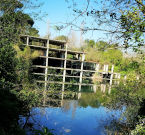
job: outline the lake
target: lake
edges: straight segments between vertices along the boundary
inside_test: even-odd
[[[104,135],[111,134],[113,133],[115,129],[110,126],[111,125],[113,121],[118,121],[121,117],[122,112],[123,114],[123,109],[116,110],[107,108],[107,101],[109,100],[108,96],[108,92],[102,92],[101,90],[97,90],[95,93],[90,91],[91,92],[80,92],[82,93],[69,91],[67,92],[53,92],[47,93],[47,96],[43,99],[45,99],[45,103],[43,100],[43,106],[35,107],[32,108],[28,117],[20,116],[19,122],[21,126],[25,125],[25,129],[27,133],[27,135],[29,135],[33,134],[32,130],[35,129],[40,129],[40,131],[43,127],[47,127],[48,129],[52,129],[52,132],[56,135]]]

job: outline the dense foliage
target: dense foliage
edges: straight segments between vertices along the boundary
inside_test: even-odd
[[[32,27],[34,23],[33,19],[27,14],[23,13],[24,1],[14,0],[1,0],[0,3],[0,98],[1,102],[0,105],[1,109],[0,114],[1,112],[1,117],[0,134],[5,135],[22,134],[20,129],[18,125],[18,116],[22,113],[27,109],[28,109],[32,102],[33,104],[35,103],[31,100],[38,98],[36,96],[36,92],[31,92],[30,85],[30,81],[29,83],[30,78],[28,75],[29,70],[31,65],[31,60],[34,56],[35,55],[31,53],[30,48],[25,48],[23,52],[19,48],[19,44],[21,44],[20,39],[20,34],[25,34],[38,35],[38,31],[34,28]],[[13,47],[16,46],[17,44],[17,47]]]

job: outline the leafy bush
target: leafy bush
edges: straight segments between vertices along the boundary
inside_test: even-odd
[[[145,124],[143,120],[142,122],[136,125],[135,129],[131,131],[131,135],[144,135],[145,133]]]

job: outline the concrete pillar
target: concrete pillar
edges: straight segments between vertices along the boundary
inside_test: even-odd
[[[99,72],[99,66],[101,65],[97,64],[96,65],[96,69],[95,67],[96,73]]]
[[[44,102],[45,101],[46,92],[47,88],[48,80],[48,62],[49,48],[49,40],[48,38],[46,45],[47,48],[46,53],[46,59],[45,72],[45,81],[43,94],[44,98]],[[46,103],[42,103],[44,104]]]
[[[120,73],[118,73],[118,77],[117,80],[118,78],[117,84],[121,83],[120,82],[120,79],[121,77]]]
[[[79,84],[79,91],[81,91],[82,78],[83,74],[83,66],[85,58],[85,54],[82,54],[81,67],[80,75]]]
[[[96,89],[97,89],[95,84],[94,83],[93,88],[94,93],[96,93]]]
[[[78,95],[78,99],[82,98],[81,97],[81,93],[79,91]]]
[[[115,65],[112,65],[110,78],[110,85],[112,85],[113,78],[114,66]]]
[[[67,43],[65,49],[65,54],[64,67],[63,74],[63,78],[62,91],[64,91],[65,82],[66,70],[67,57],[67,53],[68,45]]]
[[[26,46],[27,45],[28,47],[29,43],[29,36],[27,36]]]
[[[104,94],[106,90],[106,85],[105,84],[101,84],[101,90]]]
[[[109,65],[106,65],[106,69],[105,70],[107,74],[108,72]]]

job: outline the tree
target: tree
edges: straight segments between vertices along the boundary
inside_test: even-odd
[[[72,4],[70,0],[68,0],[73,6],[73,10],[76,14],[74,20],[69,23],[72,27],[76,27],[85,32],[91,30],[95,31],[96,30],[100,31],[104,31],[110,34],[115,34],[118,40],[122,39],[125,48],[132,47],[133,47],[135,51],[136,49],[142,47],[140,46],[144,46],[145,25],[145,2],[142,0],[106,0],[108,1],[100,0],[101,1],[94,0],[96,1],[90,0],[86,0],[86,8],[83,8],[74,0]],[[76,22],[79,17],[82,21],[84,25],[84,28],[82,28],[78,27]],[[92,20],[92,19],[95,21],[91,21],[91,25],[89,24],[88,26],[88,20]]]
[[[60,40],[68,42],[66,41],[68,41],[68,37],[63,35],[53,38],[56,40]]]
[[[29,92],[27,87],[27,92],[24,92],[22,83],[25,81],[26,82],[29,78],[28,77],[28,70],[32,56],[30,57],[31,53],[32,54],[29,47],[24,48],[24,50],[19,51],[19,45],[21,44],[20,39],[20,34],[23,34],[38,35],[38,31],[34,28],[33,27],[34,22],[32,18],[27,14],[23,13],[23,8],[26,1],[28,2],[28,0],[1,0],[0,3],[0,104],[1,112],[0,110],[1,117],[0,117],[2,121],[0,125],[0,133],[4,135],[6,134],[9,135],[14,135],[12,134],[18,135],[22,134],[22,132],[19,127],[18,122],[19,117],[20,113],[21,113],[27,110],[28,106],[32,100],[35,100],[37,95],[33,92]],[[17,49],[15,51],[14,46],[17,45]],[[25,82],[25,87],[27,85]],[[33,52],[33,56],[34,58],[34,54]]]
[[[0,14],[1,12],[0,21],[0,33],[1,37],[0,46],[0,84],[2,85],[1,88],[8,87],[8,85],[10,90],[12,88],[12,84],[16,83],[16,66],[18,63],[16,62],[18,62],[15,56],[16,56],[16,52],[13,47],[16,44],[20,43],[19,39],[20,35],[21,34],[25,34],[38,35],[38,31],[34,28],[32,27],[34,23],[33,19],[27,14],[23,13],[23,6],[24,6],[22,2],[24,2],[25,1],[13,0],[1,0],[0,3]]]
[[[13,45],[8,42],[4,42],[0,41],[0,46],[4,46],[0,48],[0,89],[5,89],[9,90],[13,87],[16,82],[16,63],[15,52],[12,46]]]
[[[100,41],[96,42],[93,40],[86,39],[84,43],[86,44],[81,48],[89,48],[87,49],[92,48],[93,48],[98,51],[106,51],[108,49],[118,49],[118,44],[117,43],[115,44],[109,43],[104,41]]]
[[[91,47],[91,48],[95,47],[95,42],[96,41],[87,39],[85,40],[85,44],[87,47]]]
[[[108,49],[118,49],[118,44],[117,43],[115,44],[108,43],[104,41],[100,41],[96,42],[96,48],[100,51],[106,51]]]
[[[1,39],[6,39],[14,43],[18,41],[19,39],[20,34],[29,34],[38,35],[38,31],[34,28],[32,28],[32,27],[34,23],[33,19],[27,14],[23,13],[23,9],[24,5],[23,4],[25,0],[21,1],[17,0],[1,0],[0,3],[0,14],[1,12],[0,21],[0,31]]]

